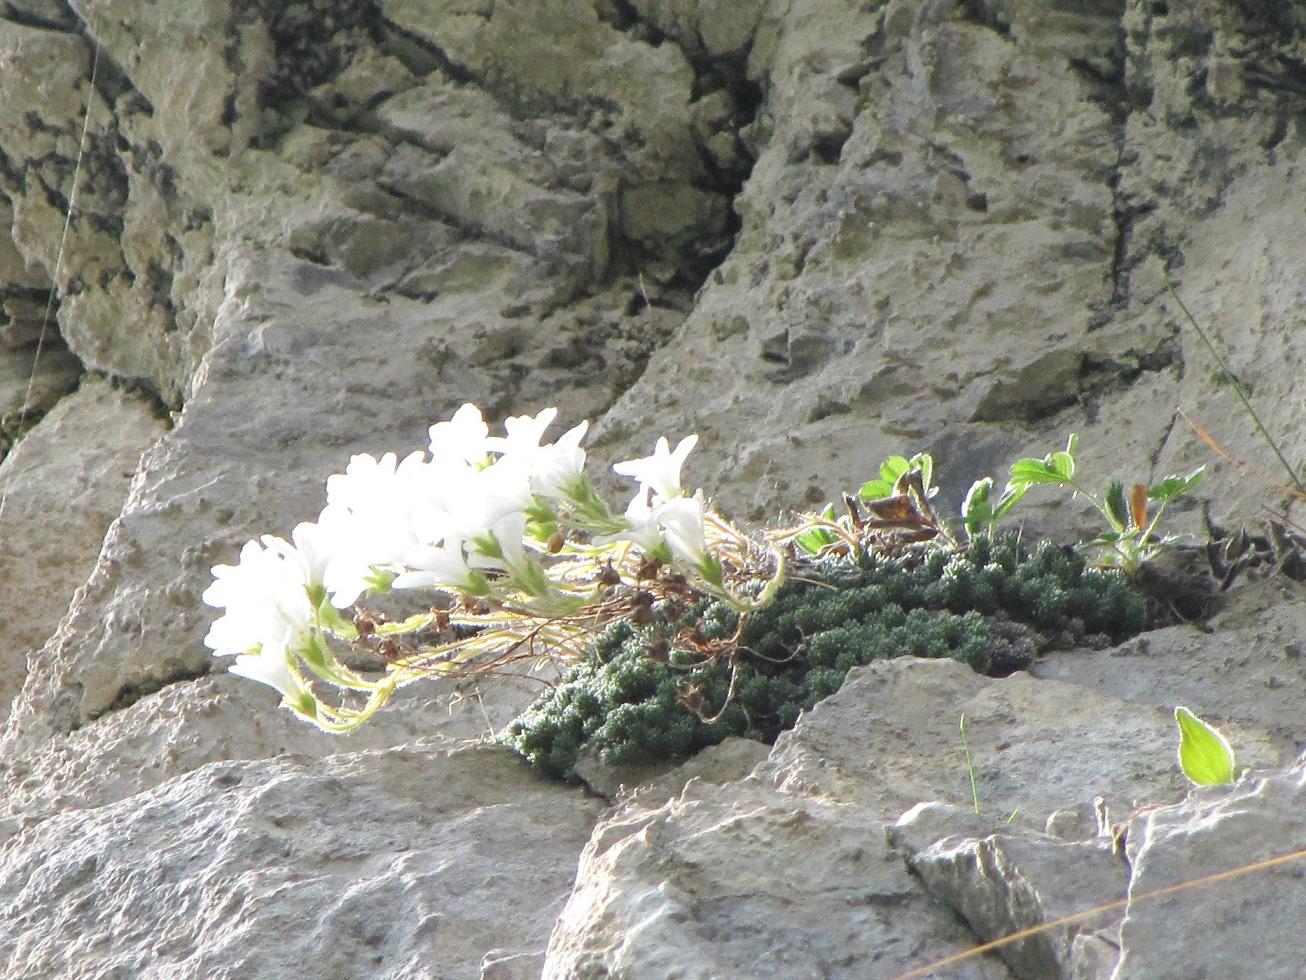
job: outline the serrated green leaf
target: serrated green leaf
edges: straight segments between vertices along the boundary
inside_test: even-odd
[[[872,480],[862,485],[858,492],[859,498],[864,501],[880,500],[893,495],[893,483],[882,480]]]
[[[834,503],[829,503],[820,514],[823,519],[833,521],[836,517],[836,511]]]
[[[1185,477],[1170,476],[1147,490],[1149,499],[1167,501],[1172,500],[1196,488],[1204,477],[1204,465]]]
[[[1193,783],[1200,785],[1230,785],[1236,780],[1236,766],[1233,750],[1222,734],[1212,726],[1203,721],[1184,706],[1175,707],[1175,719],[1180,729],[1179,762],[1184,772]]]
[[[1045,464],[1050,471],[1054,472],[1067,482],[1072,478],[1075,471],[1075,462],[1073,456],[1068,452],[1063,451],[1050,454],[1045,460]]]
[[[1113,480],[1110,484],[1105,499],[1105,504],[1111,519],[1115,522],[1117,527],[1123,529],[1129,525],[1129,515],[1125,498],[1123,481]]]
[[[1051,484],[1066,485],[1067,478],[1046,460],[1027,458],[1019,460],[1012,465],[1008,489],[1016,489],[1041,484]]]

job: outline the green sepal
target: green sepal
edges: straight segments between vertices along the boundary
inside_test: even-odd
[[[364,582],[368,585],[370,592],[385,594],[391,591],[394,582],[398,574],[374,567],[370,571],[369,575],[364,578]]]
[[[351,640],[357,638],[357,630],[353,624],[345,619],[331,602],[329,597],[324,594],[316,609],[319,625],[333,634],[347,640]]]
[[[560,530],[559,525],[554,521],[537,522],[532,520],[526,525],[525,536],[541,544],[547,544],[554,534]]]
[[[557,513],[540,497],[536,496],[532,499],[532,503],[525,509],[524,513],[528,523],[541,525],[548,524],[555,524],[558,519]]]

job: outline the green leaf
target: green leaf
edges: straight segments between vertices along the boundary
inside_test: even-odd
[[[904,456],[896,455],[890,457],[879,467],[880,479],[891,486],[904,474],[911,469],[911,464]]]
[[[795,537],[795,542],[807,552],[814,555],[819,553],[821,549],[837,540],[837,536],[831,531],[825,528],[814,528]]]
[[[1159,483],[1148,489],[1148,498],[1154,500],[1170,501],[1196,488],[1200,483],[1204,475],[1204,465],[1195,470],[1186,477],[1171,476]]]
[[[1045,460],[1045,465],[1065,481],[1069,482],[1075,471],[1075,462],[1072,455],[1064,451],[1050,454]]]
[[[1106,510],[1117,527],[1122,529],[1128,526],[1130,522],[1128,508],[1125,498],[1123,481],[1113,480],[1110,484],[1105,499]]]
[[[871,501],[883,499],[894,494],[893,482],[882,480],[872,480],[862,485],[858,492],[859,498],[864,501]]]
[[[1051,456],[1046,460],[1028,458],[1019,460],[1012,465],[1008,489],[1018,489],[1040,484],[1056,484],[1063,485],[1067,483],[1066,477],[1050,464]]]
[[[1175,718],[1180,730],[1180,742],[1178,753],[1181,767],[1190,780],[1198,785],[1230,785],[1236,780],[1236,773],[1234,753],[1228,742],[1220,732],[1200,719],[1184,706],[1175,707]]]
[[[994,509],[994,521],[999,520],[1026,494],[1028,487],[1023,487],[1013,488],[1008,486]]]
[[[962,504],[961,513],[969,530],[977,530],[980,525],[991,523],[995,517],[993,508],[990,502],[990,496],[994,482],[992,478],[987,477],[973,482]]]

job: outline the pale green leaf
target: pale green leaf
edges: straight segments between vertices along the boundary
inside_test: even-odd
[[[883,499],[892,496],[894,492],[893,483],[883,480],[871,480],[861,486],[858,495],[862,501],[871,501]]]
[[[1201,720],[1184,706],[1175,707],[1175,718],[1180,730],[1179,761],[1183,770],[1190,780],[1199,785],[1231,785],[1236,779],[1235,757],[1232,748],[1222,734],[1212,726]]]

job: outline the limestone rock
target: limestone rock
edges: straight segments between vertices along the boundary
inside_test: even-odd
[[[960,914],[983,941],[998,940],[1024,930],[1051,925],[1023,940],[1002,946],[996,951],[1016,976],[1030,978],[1075,977],[1097,969],[1096,955],[1118,937],[1119,909],[1086,924],[1076,921],[1058,925],[1052,923],[1095,906],[1118,902],[1124,892],[1129,870],[1123,856],[1116,853],[1110,836],[1080,841],[1059,840],[1028,829],[1012,829],[956,807],[921,803],[888,829],[890,844],[902,851],[909,867],[921,879],[929,893]],[[1115,926],[1103,935],[1102,920]]]
[[[74,591],[85,582],[95,562],[108,527],[120,511],[141,454],[167,429],[147,403],[100,380],[87,379],[78,391],[62,399],[0,464],[0,637],[0,711],[6,712],[27,671],[27,659],[56,629]]]
[[[8,975],[89,977],[118,972],[200,978],[247,976],[394,976],[476,980],[487,949],[504,959],[537,956],[572,883],[576,852],[588,836],[597,806],[576,791],[523,778],[521,762],[502,749],[444,750],[438,740],[386,752],[337,754],[328,764],[290,756],[275,761],[215,763],[156,789],[89,812],[72,810],[26,830],[0,853],[0,901],[13,911],[0,927]]]
[[[727,976],[741,979],[894,976],[927,960],[966,948],[969,939],[950,918],[931,908],[904,866],[869,830],[867,810],[835,801],[794,797],[752,779],[720,785],[695,780],[666,805],[642,806],[638,798],[601,821],[581,858],[576,888],[552,935],[543,976],[548,980],[567,978],[679,976],[696,980]],[[939,976],[976,978],[1008,975],[999,967],[981,960]]]
[[[1256,768],[1268,764],[1255,733],[1268,731],[1281,750],[1292,751],[1300,743],[1303,731],[1299,693],[1306,684],[1303,638],[1306,633],[1306,588],[1284,577],[1241,584],[1220,598],[1220,610],[1206,623],[1174,626],[1147,633],[1114,648],[1047,657],[1032,667],[1034,676],[1073,683],[1112,696],[1144,704],[1171,706],[1184,705],[1219,726],[1241,752],[1245,749],[1257,754],[1245,761]]]
[[[1129,888],[1130,901],[1120,933],[1121,955],[1116,977],[1227,976],[1253,970],[1264,977],[1290,977],[1300,969],[1300,931],[1294,909],[1302,897],[1299,862],[1294,854],[1305,831],[1301,766],[1284,773],[1249,776],[1233,789],[1206,789],[1173,806],[1154,809],[1136,818],[1129,827],[1129,857],[1134,870]],[[1246,871],[1167,897],[1155,892],[1238,869]],[[1258,869],[1249,866],[1279,858],[1284,862]]]
[[[469,400],[496,417],[556,404],[566,422],[595,417],[594,458],[643,455],[656,435],[701,434],[686,475],[742,521],[835,499],[890,453],[932,450],[950,511],[973,480],[1082,434],[1081,473],[1098,486],[1212,465],[1206,517],[1229,524],[1257,516],[1281,477],[1162,285],[1168,274],[1226,354],[1290,460],[1301,459],[1300,55],[1306,30],[1301,5],[995,2],[650,0],[335,0],[252,3],[241,0],[10,0],[0,17],[0,413],[54,410],[27,438],[73,467],[84,445],[105,447],[80,470],[18,481],[24,445],[8,460],[4,547],[24,539],[11,513],[76,530],[88,567],[49,578],[32,636],[56,627],[32,658],[0,742],[0,888],[10,909],[0,939],[13,976],[92,971],[148,972],[152,955],[181,975],[333,971],[512,977],[585,970],[860,975],[909,969],[978,941],[910,876],[878,831],[919,801],[970,802],[956,723],[966,713],[983,810],[1024,826],[948,856],[961,896],[1000,891],[980,857],[1002,853],[1028,869],[1029,826],[1086,827],[1082,807],[1103,795],[1114,821],[1181,795],[1169,710],[1178,699],[1226,725],[1246,763],[1279,766],[1301,735],[1292,698],[1299,601],[1268,586],[1221,614],[1209,639],[1180,626],[1126,648],[1040,667],[1062,679],[984,680],[950,664],[878,664],[810,714],[761,761],[738,745],[614,798],[546,958],[544,942],[598,805],[480,747],[400,766],[423,732],[474,742],[528,698],[531,682],[413,688],[372,728],[344,742],[313,734],[276,709],[273,695],[222,673],[201,643],[215,613],[198,602],[211,573],[254,534],[283,533],[321,508],[323,479],[355,453],[418,449],[429,423]],[[1268,855],[1295,825],[1276,810],[1294,778],[1198,799],[1132,829],[1133,895],[1217,863],[1182,864],[1188,840]],[[1124,933],[1127,975],[1162,975],[1172,906],[1137,898]],[[173,411],[172,429],[111,404],[85,429],[86,389],[67,395],[86,369]],[[1031,496],[1025,535],[1098,531],[1088,510],[1053,493]],[[1051,940],[1056,967],[1103,977],[1114,965],[1105,940],[1080,933],[1070,954]],[[1177,404],[1250,469],[1218,461],[1173,412]],[[30,401],[24,395],[51,285],[54,319]],[[3,586],[33,578],[35,539],[18,562],[5,557]],[[1172,527],[1198,531],[1204,501],[1171,509]],[[129,478],[107,463],[130,446],[151,447]],[[475,916],[423,932],[419,923],[453,908]],[[295,824],[272,829],[257,812],[269,799]],[[34,638],[5,649],[11,682]],[[1006,966],[968,961],[960,975],[1003,976]],[[524,850],[543,823],[556,848]]]
[[[1014,812],[1039,828],[1055,809],[1101,796],[1119,820],[1136,805],[1177,798],[1186,784],[1175,762],[1173,724],[1168,713],[1021,674],[998,680],[981,677],[956,661],[901,658],[854,669],[841,690],[816,706],[792,731],[782,734],[768,760],[756,773],[787,792],[870,805],[890,821],[917,802],[929,800],[965,805],[972,797],[959,728],[964,714],[979,799],[986,812],[1006,816]]]

